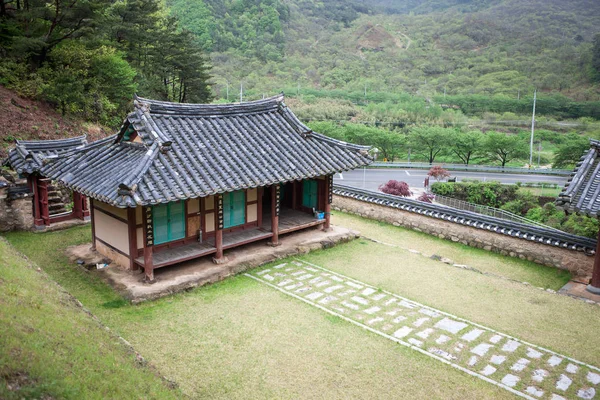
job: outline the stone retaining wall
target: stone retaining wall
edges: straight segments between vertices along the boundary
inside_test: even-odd
[[[34,224],[33,215],[33,211],[32,196],[17,198],[12,200],[8,198],[6,188],[0,190],[0,232],[4,232],[14,230],[31,230]]]
[[[580,251],[566,249],[518,238],[508,236],[490,231],[474,228],[413,213],[402,210],[365,202],[334,194],[332,208],[336,210],[351,213],[367,218],[381,221],[437,236],[437,237],[513,257],[528,260],[540,264],[570,271],[575,278],[587,281],[591,276],[594,258]]]

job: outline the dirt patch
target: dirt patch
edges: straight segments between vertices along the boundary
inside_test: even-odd
[[[67,247],[65,253],[69,259],[72,263],[76,263],[88,269],[96,268],[97,264],[110,264],[111,261],[99,253],[92,249],[91,244],[88,243],[80,245]]]
[[[369,24],[361,26],[357,32],[357,49],[361,51],[383,51],[387,49],[394,48],[397,46],[395,38],[380,25]]]
[[[83,121],[63,116],[54,109],[50,104],[22,97],[0,85],[0,159],[6,158],[9,149],[13,146],[16,139],[29,140],[50,140],[78,136],[86,134],[90,142],[107,136],[111,132],[99,126],[85,123]]]
[[[25,389],[34,387],[37,383],[35,379],[33,379],[27,374],[23,372],[13,372],[0,376],[5,381],[8,391],[13,392],[19,392]],[[42,400],[52,400],[55,398],[46,394],[42,394],[34,398]]]

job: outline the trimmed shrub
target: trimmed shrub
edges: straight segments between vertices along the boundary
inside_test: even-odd
[[[412,195],[408,183],[401,181],[391,180],[384,184],[379,186],[379,190],[384,193],[404,197],[408,197]]]

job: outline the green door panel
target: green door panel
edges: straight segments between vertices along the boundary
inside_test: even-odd
[[[243,225],[245,221],[246,196],[244,191],[235,191],[223,195],[223,206],[224,224],[224,228],[228,228]]]
[[[179,202],[157,205],[153,207],[153,220],[155,239],[155,244],[160,244],[184,238],[185,236],[185,204],[180,200]]]
[[[303,197],[302,206],[309,208],[317,208],[317,180],[303,180]]]
[[[183,201],[178,201],[180,202],[169,203],[169,240],[171,241],[181,239],[185,237],[185,206]]]
[[[162,204],[160,205],[154,206],[152,211],[153,219],[154,231],[155,239],[154,243],[159,244],[164,243],[169,241],[168,230],[168,204]]]

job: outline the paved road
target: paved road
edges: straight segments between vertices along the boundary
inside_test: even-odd
[[[423,183],[428,171],[412,169],[407,170],[397,169],[359,169],[335,175],[334,182],[338,183],[372,190],[376,190],[378,186],[392,179],[406,182],[412,187],[419,188],[423,188]],[[544,182],[557,183],[562,186],[566,183],[568,177],[560,176],[539,175],[527,174],[508,174],[485,172],[451,171],[451,177],[457,177],[458,182],[465,178],[476,179],[483,181],[497,181],[507,184],[513,184],[517,182]]]

